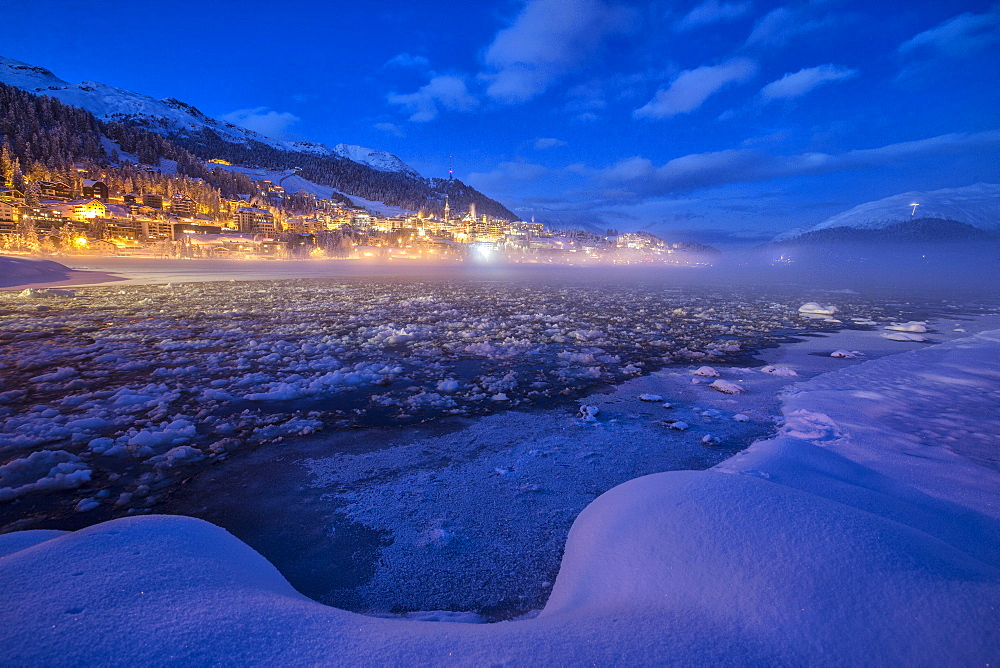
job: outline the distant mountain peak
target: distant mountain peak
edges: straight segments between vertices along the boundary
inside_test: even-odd
[[[31,92],[49,95],[66,104],[83,108],[104,120],[133,122],[159,133],[197,133],[207,128],[227,140],[242,143],[256,141],[278,149],[315,155],[333,155],[366,165],[380,171],[401,173],[416,178],[422,178],[418,172],[393,154],[352,144],[339,144],[333,149],[316,142],[278,140],[230,123],[211,118],[192,105],[172,97],[157,100],[149,96],[93,81],[71,84],[59,78],[49,70],[8,58],[0,57],[0,82]]]
[[[966,224],[977,229],[994,232],[1000,231],[1000,184],[977,183],[968,186],[925,191],[910,191],[862,204],[835,215],[812,227],[798,228],[778,235],[773,241],[786,241],[809,233],[836,228],[850,228],[868,230],[883,229],[911,221],[932,220],[947,220]]]
[[[334,147],[333,152],[338,155],[359,163],[367,165],[380,171],[391,172],[398,172],[420,178],[419,173],[395,155],[390,153],[352,144],[339,143]]]

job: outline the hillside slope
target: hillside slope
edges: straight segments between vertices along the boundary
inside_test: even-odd
[[[375,203],[410,211],[424,210],[441,216],[446,195],[450,200],[452,211],[460,215],[474,203],[478,212],[498,219],[515,220],[517,216],[503,205],[458,180],[448,179],[426,179],[395,155],[355,145],[339,144],[333,149],[317,143],[276,140],[234,125],[210,118],[192,106],[172,98],[157,100],[148,96],[94,82],[70,84],[44,68],[0,57],[0,83],[34,95],[48,96],[64,104],[87,111],[93,117],[86,137],[81,138],[90,148],[78,157],[94,158],[92,147],[102,144],[103,137],[93,135],[99,132],[121,144],[128,128],[139,129],[163,137],[167,142],[137,139],[131,143],[144,146],[144,161],[156,165],[153,156],[175,160],[180,148],[201,160],[222,159],[234,165],[277,172],[299,168],[302,177],[310,182]],[[13,145],[19,133],[13,128],[3,140]],[[33,127],[45,129],[47,118],[31,119]]]

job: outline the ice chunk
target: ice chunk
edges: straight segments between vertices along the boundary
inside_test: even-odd
[[[71,290],[43,289],[28,288],[18,293],[18,298],[29,299],[69,298],[75,297],[75,293]]]
[[[928,342],[927,338],[919,334],[906,332],[892,332],[890,333],[883,333],[882,337],[888,340],[907,342]]]
[[[459,389],[460,385],[459,381],[452,379],[446,379],[438,382],[436,389],[440,392],[444,392],[448,393],[457,391]]]
[[[596,416],[601,412],[597,406],[589,405],[581,405],[579,409],[579,416],[583,421],[590,422],[596,422]]]
[[[836,350],[829,355],[833,358],[848,359],[857,359],[864,354],[859,351]]]
[[[87,512],[95,509],[100,506],[100,502],[94,498],[83,498],[76,504],[75,509],[78,512]]]
[[[838,310],[836,306],[828,305],[822,305],[816,302],[809,302],[800,306],[798,310],[800,314],[809,315],[833,316]]]
[[[663,397],[660,395],[647,393],[643,393],[638,396],[638,400],[649,402],[658,402],[663,401]]]
[[[741,386],[733,382],[719,379],[715,381],[708,386],[720,392],[728,394],[737,394],[742,393],[746,390]]]
[[[719,377],[719,372],[710,366],[702,366],[695,370],[692,374],[703,377],[710,377],[715,378]]]
[[[191,446],[183,445],[171,449],[163,455],[163,465],[167,467],[172,467],[202,460],[205,456],[203,452]]]
[[[788,377],[794,377],[798,376],[797,372],[790,368],[783,366],[767,365],[760,369],[761,372],[770,374],[775,376]]]
[[[33,453],[26,458],[16,459],[0,467],[0,501],[7,501],[35,491],[42,491],[74,488],[90,481],[92,471],[73,454],[63,450],[51,451],[44,450]]]
[[[923,333],[927,333],[927,323],[923,321],[910,321],[906,323],[894,323],[883,328],[887,330],[902,332]]]

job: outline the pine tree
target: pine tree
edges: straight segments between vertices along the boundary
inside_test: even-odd
[[[26,184],[21,168],[20,161],[16,158],[13,159],[13,171],[12,173],[11,184],[14,189],[24,192]]]
[[[4,142],[0,153],[0,186],[5,187],[9,187],[13,185],[14,169],[14,158],[6,142]]]
[[[29,207],[38,207],[40,204],[40,190],[38,185],[34,182],[27,184],[24,192],[25,194],[25,204]]]

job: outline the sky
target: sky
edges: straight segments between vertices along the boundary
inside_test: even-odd
[[[857,204],[903,192],[1000,181],[1000,2],[920,1],[605,0],[333,1],[8,0],[4,5],[4,31],[0,55],[48,68],[67,82],[96,81],[158,97],[175,97],[215,116],[279,138],[358,144],[394,153],[426,176],[455,175],[527,217],[625,229],[647,229],[672,238],[725,246],[757,244],[786,229],[815,223]]]

